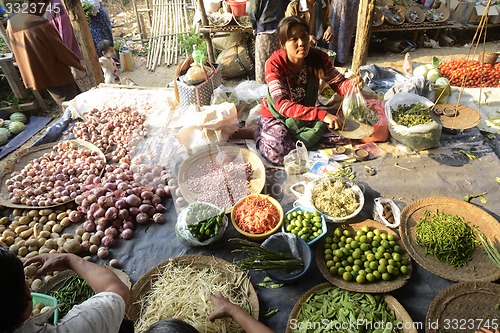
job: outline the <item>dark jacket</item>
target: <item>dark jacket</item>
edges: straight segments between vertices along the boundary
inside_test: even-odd
[[[278,24],[281,19],[285,16],[285,11],[288,4],[290,0],[250,0],[250,5],[248,14],[253,28],[256,33],[264,31],[269,31],[277,29]]]

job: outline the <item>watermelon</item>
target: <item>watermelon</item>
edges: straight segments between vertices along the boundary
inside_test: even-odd
[[[3,123],[1,127],[8,129],[9,125],[11,124],[11,120],[3,120]]]
[[[2,145],[8,141],[10,137],[10,131],[6,128],[0,128],[0,145]]]
[[[25,130],[25,125],[23,122],[19,121],[12,121],[8,129],[12,134],[16,135],[20,133]]]
[[[19,112],[15,112],[10,115],[10,120],[13,122],[17,121],[19,122],[23,122],[21,123],[26,124],[28,120],[27,116],[23,113]]]

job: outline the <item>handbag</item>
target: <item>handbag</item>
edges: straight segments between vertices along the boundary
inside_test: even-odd
[[[206,63],[213,71],[209,74],[206,70],[205,66],[201,66],[205,77],[205,80],[201,83],[197,85],[191,85],[181,81],[179,77],[185,74],[194,61],[192,56],[188,56],[177,68],[174,79],[174,86],[175,96],[181,107],[186,107],[192,105],[200,106],[209,105],[214,91],[217,88],[223,83],[223,80],[217,64],[212,64],[208,59],[204,59]]]

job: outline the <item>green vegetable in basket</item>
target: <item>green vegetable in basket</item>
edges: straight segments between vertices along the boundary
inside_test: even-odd
[[[223,227],[223,222],[224,212],[212,206],[202,203],[195,203],[189,207],[186,217],[186,221],[188,226],[188,229],[195,238],[202,242],[214,237],[218,234],[221,227]]]
[[[416,238],[416,243],[425,248],[427,253],[430,254],[454,267],[462,267],[467,265],[477,244],[475,237],[475,232],[461,216],[451,214],[447,214],[437,211],[431,215],[431,212],[425,210],[424,217],[419,220],[415,228]]]
[[[94,295],[94,292],[84,279],[74,274],[74,276],[67,278],[59,289],[51,292],[50,295],[57,299],[58,303],[63,305],[59,308],[60,312],[60,317],[64,317],[69,311],[73,306],[78,305],[82,303]]]
[[[430,123],[432,119],[430,115],[429,108],[423,104],[419,103],[415,103],[413,104],[399,104],[395,110],[395,108],[391,108],[392,115],[393,119],[397,124],[409,127]]]

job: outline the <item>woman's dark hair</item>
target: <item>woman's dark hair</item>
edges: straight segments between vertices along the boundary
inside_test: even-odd
[[[97,46],[98,47],[98,51],[99,55],[103,55],[103,52],[109,51],[110,47],[114,47],[114,45],[111,41],[107,39],[104,39],[100,41]]]
[[[290,16],[284,18],[279,22],[278,27],[278,34],[281,45],[284,46],[287,41],[288,41],[290,32],[292,28],[298,25],[304,27],[308,34],[310,34],[309,25],[304,19],[297,16]],[[323,77],[326,70],[326,67],[322,57],[322,52],[317,49],[310,46],[308,54],[305,59],[310,68],[311,66],[316,77],[321,78]]]
[[[5,332],[11,330],[22,323],[24,313],[25,313],[29,300],[26,294],[26,288],[23,264],[17,256],[6,248],[0,246],[0,293],[2,296],[2,300],[0,303],[0,324],[5,328]],[[2,333],[4,329],[1,329]]]
[[[155,323],[148,328],[144,333],[200,333],[197,329],[188,323],[184,321],[177,319],[164,319]]]

